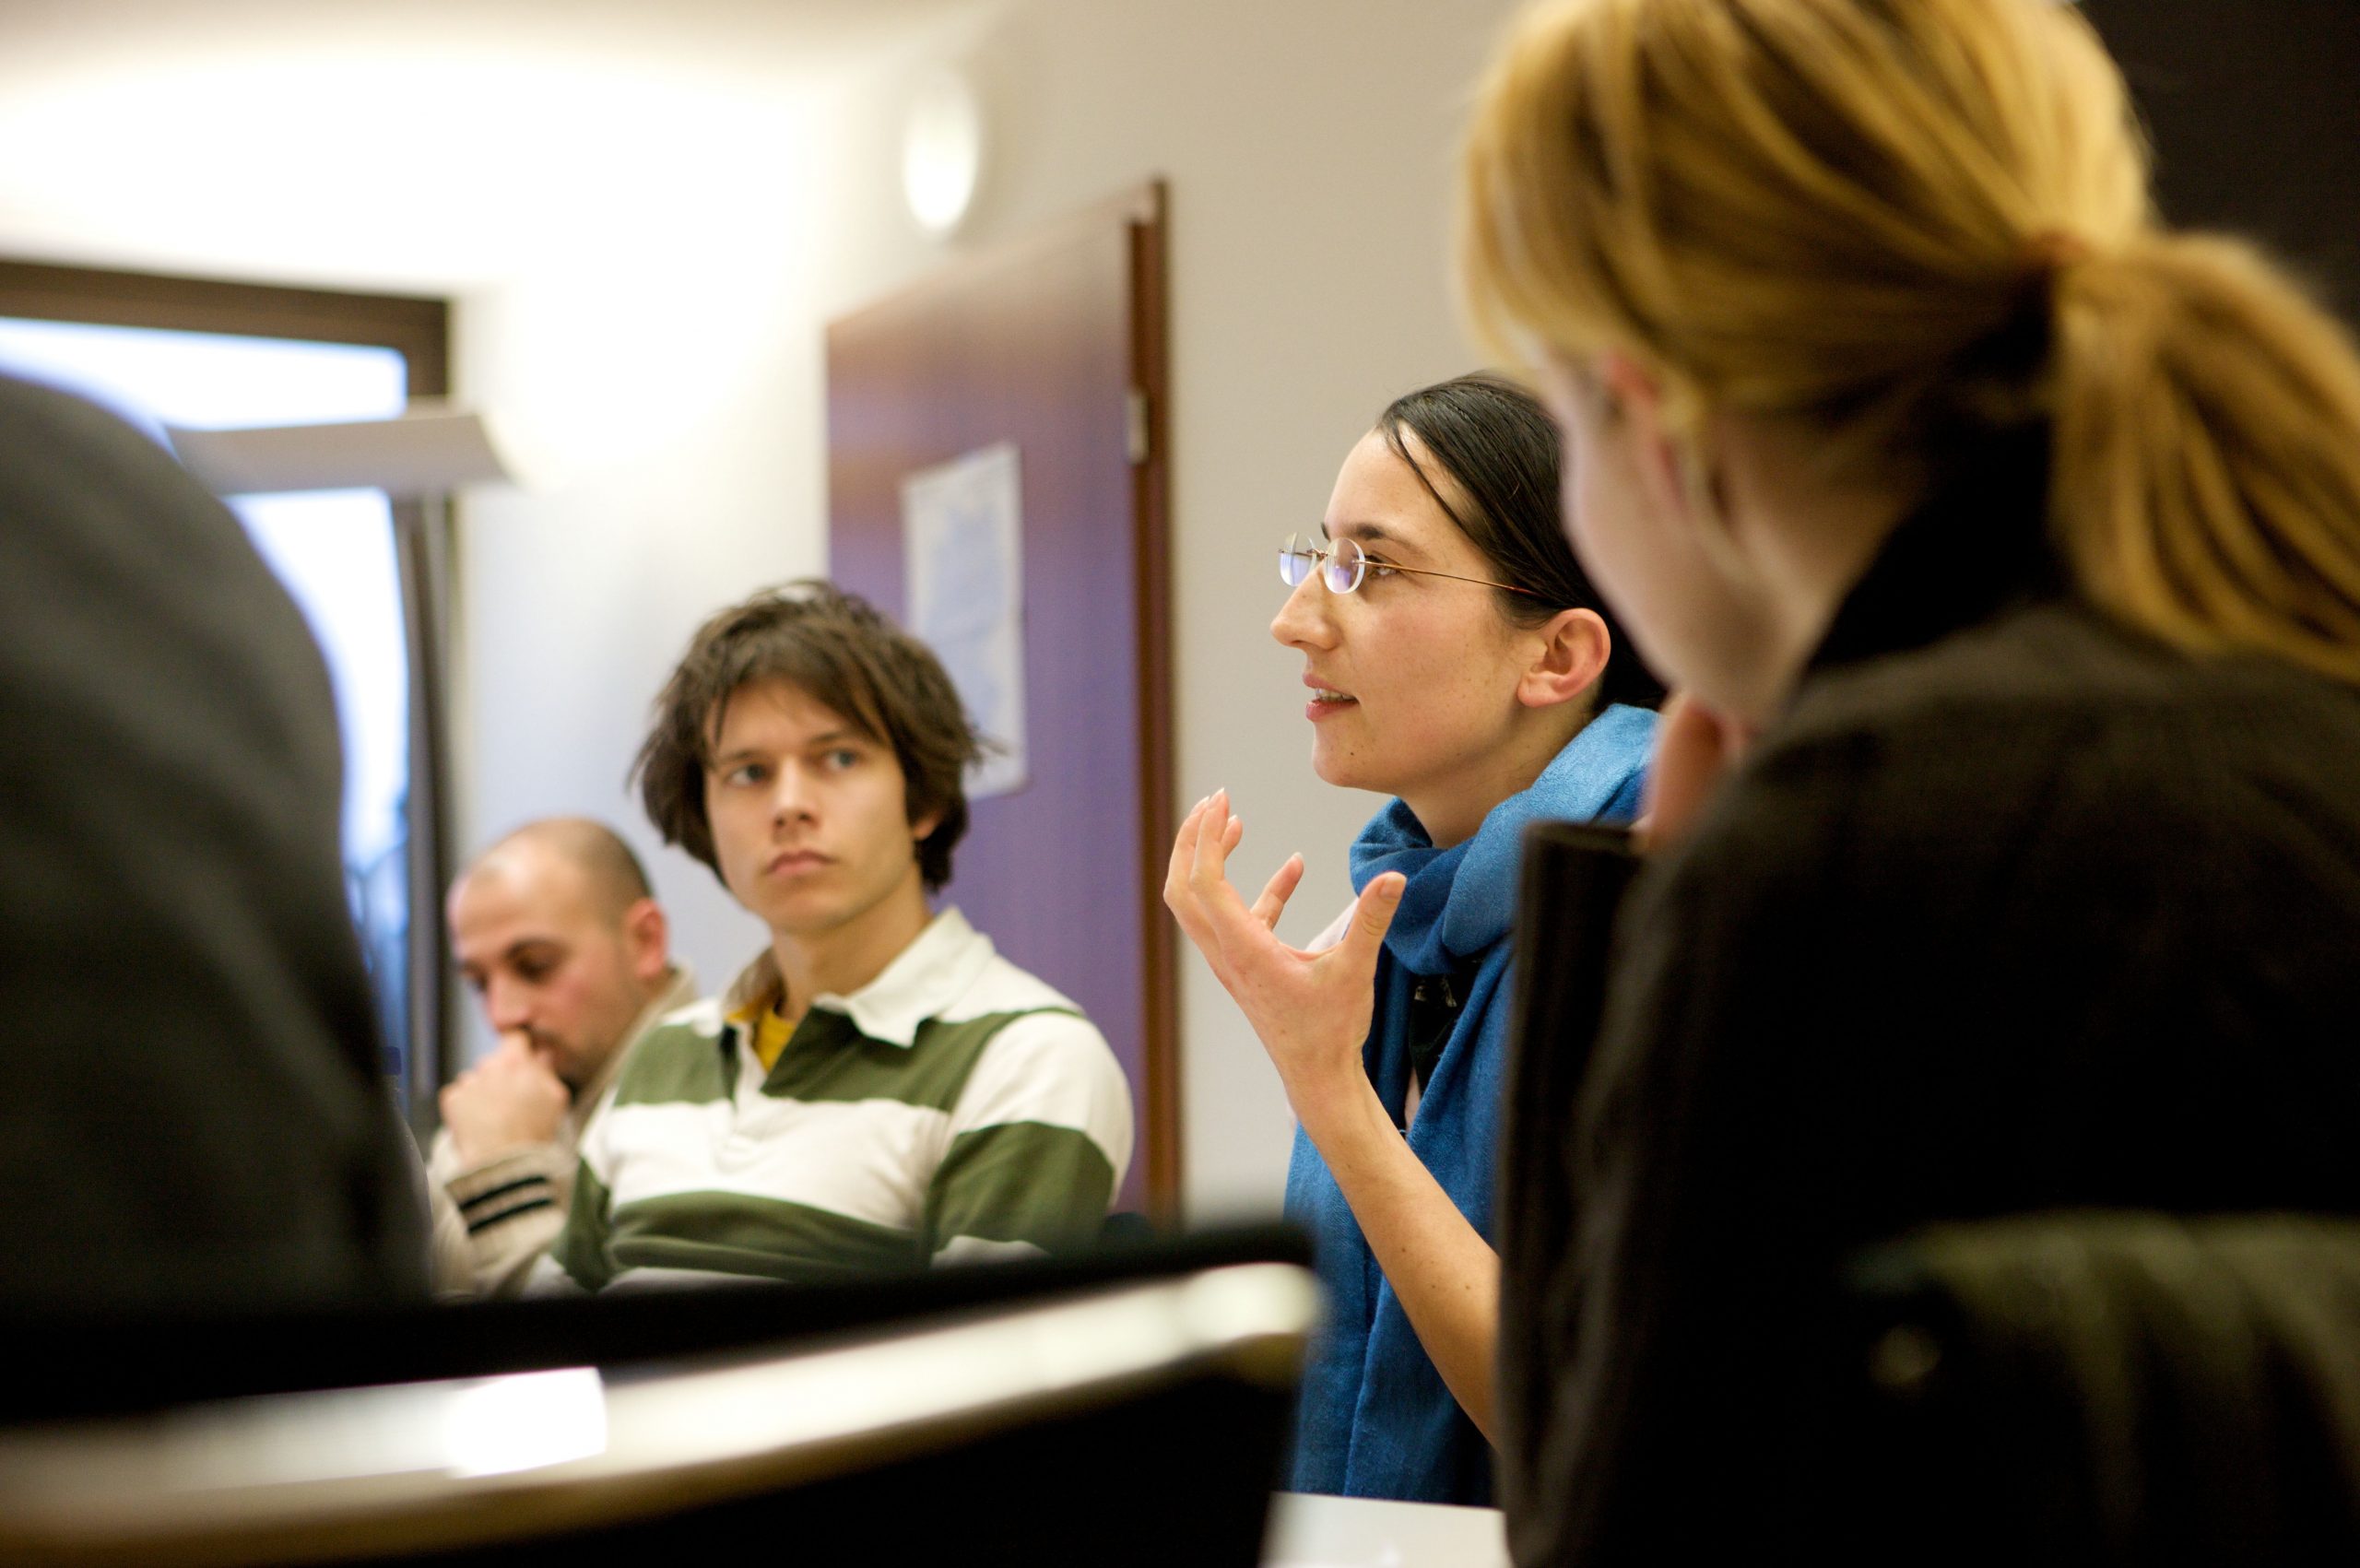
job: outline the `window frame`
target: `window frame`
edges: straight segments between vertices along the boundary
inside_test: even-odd
[[[97,325],[148,328],[385,348],[403,355],[410,402],[449,395],[451,307],[447,299],[314,289],[0,258],[0,315]],[[391,505],[408,659],[409,774],[406,808],[410,845],[407,1007],[413,1039],[405,1043],[407,1120],[422,1137],[439,1123],[438,1091],[452,1076],[455,1022],[442,897],[452,874],[447,691],[452,502],[397,499]]]

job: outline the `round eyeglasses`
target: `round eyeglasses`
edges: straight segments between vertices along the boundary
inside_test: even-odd
[[[1279,555],[1280,580],[1291,588],[1304,584],[1316,565],[1325,586],[1332,593],[1348,594],[1359,589],[1372,566],[1381,570],[1474,584],[1539,598],[1539,595],[1517,585],[1430,570],[1406,567],[1390,561],[1373,560],[1355,539],[1332,540],[1324,546],[1299,534],[1289,534]]]

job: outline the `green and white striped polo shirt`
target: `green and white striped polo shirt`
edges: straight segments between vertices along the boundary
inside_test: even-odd
[[[584,1137],[573,1205],[540,1282],[592,1289],[685,1272],[806,1279],[999,1253],[1062,1250],[1095,1237],[1131,1155],[1132,1122],[1128,1086],[1105,1040],[1067,998],[1002,958],[955,910],[945,910],[869,984],[850,996],[819,996],[767,1073],[751,1047],[752,1029],[729,1015],[777,984],[768,952],[738,979],[727,998],[684,1008],[641,1040],[622,1067],[609,1107]]]

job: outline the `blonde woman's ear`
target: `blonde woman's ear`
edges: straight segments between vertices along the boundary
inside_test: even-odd
[[[1608,350],[1598,358],[1599,408],[1602,421],[1625,446],[1649,510],[1657,515],[1691,517],[1709,502],[1712,487],[1700,486],[1699,456],[1695,445],[1697,431],[1674,430],[1663,383],[1632,357],[1619,350]]]
[[[1613,422],[1634,417],[1645,420],[1652,429],[1661,431],[1664,398],[1661,382],[1630,355],[1619,349],[1609,349],[1598,356],[1598,374],[1603,417]]]

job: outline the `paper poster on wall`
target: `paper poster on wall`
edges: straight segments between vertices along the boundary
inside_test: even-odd
[[[994,748],[968,774],[966,792],[972,798],[1011,793],[1029,782],[1024,703],[1020,464],[1018,447],[1004,442],[903,477],[902,494],[908,628],[939,655],[975,725]]]

